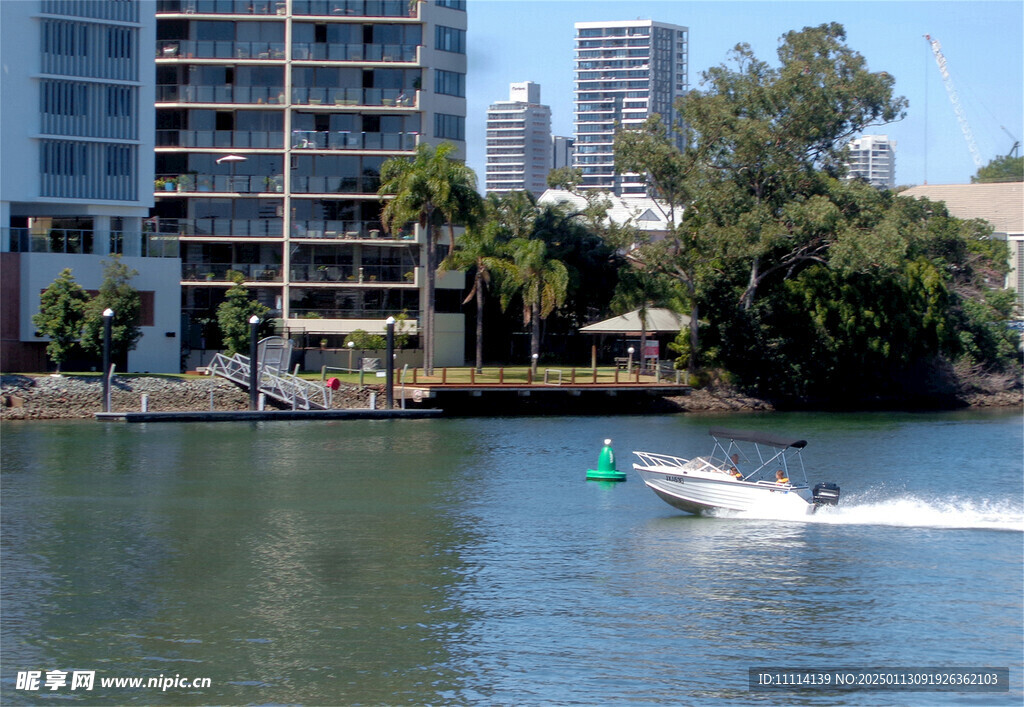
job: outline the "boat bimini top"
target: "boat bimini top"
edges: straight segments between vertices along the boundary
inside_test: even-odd
[[[774,481],[775,470],[782,469],[786,477],[791,479],[793,485],[807,485],[806,473],[800,451],[807,446],[806,440],[783,437],[765,433],[714,427],[709,430],[710,436],[714,439],[715,445],[708,460],[711,464],[727,469],[732,465],[731,456],[737,454],[741,463],[753,464],[756,468],[743,475],[743,481]],[[802,484],[795,483],[792,472],[798,470]]]

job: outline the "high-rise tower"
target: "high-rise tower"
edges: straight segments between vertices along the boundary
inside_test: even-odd
[[[407,311],[416,334],[423,296],[424,237],[416,226],[403,233],[386,234],[380,221],[381,203],[377,195],[382,164],[393,156],[412,156],[418,143],[453,142],[461,159],[465,154],[466,2],[456,0],[158,0],[156,47],[157,83],[156,207],[161,228],[181,234],[183,309],[191,318],[193,339],[199,339],[197,321],[209,318],[230,284],[228,271],[241,272],[249,289],[283,321],[287,335],[340,346],[343,337],[356,329],[383,334],[385,318]],[[458,294],[461,278],[452,274],[438,281],[436,363],[450,365],[462,362],[462,323]]]
[[[876,188],[895,189],[895,142],[889,140],[888,135],[864,135],[850,142],[848,146],[849,152],[849,159],[847,163],[850,178],[862,178]]]
[[[486,166],[486,193],[504,193],[515,190],[526,190],[539,197],[547,187],[546,178],[552,167],[550,107],[540,104],[540,85],[531,82],[511,83],[509,100],[492,104],[487,111]]]
[[[677,123],[674,100],[688,89],[688,28],[680,26],[647,20],[576,23],[575,90],[575,142],[574,165],[583,171],[582,187],[608,190],[620,195],[647,194],[642,175],[615,173],[612,141],[617,130],[637,127],[652,114],[659,114],[667,127]]]

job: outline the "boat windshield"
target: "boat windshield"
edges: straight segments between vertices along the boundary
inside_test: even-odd
[[[757,432],[734,430],[722,428],[712,428],[709,432],[715,443],[709,462],[727,471],[737,468],[745,481],[775,482],[777,470],[781,470],[791,485],[807,485],[806,474],[800,452],[808,444],[805,440],[781,437]]]

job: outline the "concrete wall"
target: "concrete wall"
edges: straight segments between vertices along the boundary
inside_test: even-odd
[[[152,326],[142,326],[142,336],[135,350],[128,354],[128,372],[176,373],[180,371],[181,317],[181,302],[180,284],[181,260],[176,258],[147,258],[123,257],[122,262],[139,273],[130,283],[137,290],[154,292],[154,316]],[[21,342],[43,342],[45,338],[36,337],[31,317],[39,311],[40,301],[39,296],[59,275],[62,269],[70,268],[77,283],[87,290],[98,290],[102,283],[104,266],[108,259],[92,255],[66,254],[21,253],[19,270],[21,299],[18,314],[18,336]]]

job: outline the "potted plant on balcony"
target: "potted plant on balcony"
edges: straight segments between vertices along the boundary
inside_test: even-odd
[[[155,191],[173,191],[175,188],[175,180],[172,178],[155,178]]]

